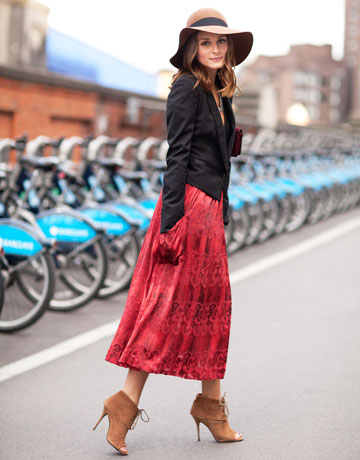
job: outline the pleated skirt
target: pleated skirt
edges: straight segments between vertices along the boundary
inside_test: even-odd
[[[179,221],[178,233],[184,240],[184,246],[178,264],[160,263],[154,255],[153,249],[160,234],[162,196],[161,192],[149,227],[144,239],[137,261],[121,320],[106,355],[106,361],[127,368],[197,380],[222,379],[226,369],[231,319],[231,295],[223,218],[223,194],[219,202],[196,187],[186,183],[185,189],[184,208],[185,217]]]

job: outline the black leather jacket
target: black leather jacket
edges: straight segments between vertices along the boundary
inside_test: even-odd
[[[162,205],[160,233],[164,233],[171,229],[184,214],[184,206],[185,186],[186,182],[197,187],[215,199],[220,200],[223,189],[223,216],[224,226],[229,223],[228,189],[231,165],[230,158],[235,137],[235,119],[231,104],[232,98],[223,97],[223,103],[227,116],[226,122],[230,122],[230,131],[228,144],[226,140],[226,134],[216,102],[212,93],[206,91],[199,85],[193,90],[196,79],[193,75],[183,75],[177,79],[169,93],[166,106],[167,136],[169,147],[166,158],[167,165],[164,175],[162,195]],[[221,81],[217,82],[221,88]]]

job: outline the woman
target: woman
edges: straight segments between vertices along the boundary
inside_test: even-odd
[[[110,362],[129,369],[123,390],[105,400],[103,412],[95,428],[106,414],[109,419],[108,442],[122,454],[127,455],[125,436],[139,416],[143,417],[144,409],[138,409],[139,400],[149,373],[159,373],[202,381],[202,391],[195,398],[191,410],[199,434],[199,423],[205,424],[218,442],[241,441],[243,436],[230,427],[227,418],[225,398],[220,396],[220,380],[224,377],[228,348],[231,313],[231,298],[224,228],[229,222],[228,188],[230,171],[230,158],[235,136],[235,120],[231,105],[232,97],[237,87],[233,67],[243,61],[251,50],[253,40],[252,33],[229,29],[222,14],[214,9],[203,8],[192,14],[180,34],[178,51],[169,61],[180,70],[174,75],[167,102],[166,113],[169,146],[162,190],[138,258],[123,315],[105,359]]]

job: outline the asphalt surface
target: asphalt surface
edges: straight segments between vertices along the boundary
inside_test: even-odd
[[[134,431],[129,432],[127,439],[130,459],[193,459],[291,460],[360,460],[360,227],[342,236],[240,282],[232,284],[233,314],[227,371],[221,388],[226,392],[230,413],[229,420],[232,426],[243,434],[244,442],[223,444],[216,443],[205,426],[201,424],[201,442],[197,441],[196,426],[189,413],[193,398],[200,389],[199,382],[161,375],[150,375],[140,404],[150,416],[150,423],[139,421]],[[116,458],[119,454],[105,440],[108,423],[106,416],[95,432],[92,428],[102,412],[102,401],[122,387],[127,370],[106,362],[104,358],[111,341],[109,337],[75,352],[0,383],[0,458],[5,460],[71,460]],[[34,326],[10,335],[0,335],[0,366],[8,364],[84,332],[120,318],[127,297],[124,293],[107,301],[96,301],[74,312],[62,313],[47,312]],[[229,258],[229,269],[233,272],[321,233],[339,224],[360,216],[360,210],[354,210],[300,230],[239,252]]]

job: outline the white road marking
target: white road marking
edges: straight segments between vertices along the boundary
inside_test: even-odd
[[[243,268],[230,273],[230,280],[231,284],[243,281],[281,263],[292,259],[313,249],[329,242],[359,227],[360,227],[360,218],[356,218],[338,225],[317,235],[272,255],[264,258]]]
[[[44,364],[52,362],[56,359],[65,356],[105,338],[113,336],[120,321],[116,320],[96,328],[59,343],[53,346],[14,362],[0,367],[0,382],[5,381],[15,376],[36,368]],[[323,232],[316,236],[308,239],[289,248],[267,257],[245,267],[235,271],[230,274],[230,280],[231,284],[243,281],[281,263],[292,259],[313,249],[329,242],[355,229],[360,227],[360,218],[355,218]]]
[[[47,363],[52,362],[56,359],[67,355],[71,353],[101,340],[114,334],[119,323],[119,320],[117,320],[91,330],[59,343],[56,345],[48,348],[7,365],[0,367],[0,382],[7,380],[15,376],[36,368]]]

